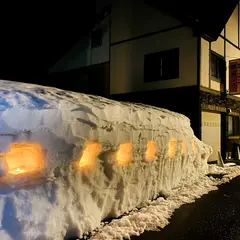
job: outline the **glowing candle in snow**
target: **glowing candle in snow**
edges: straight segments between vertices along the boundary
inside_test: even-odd
[[[125,166],[129,165],[129,164],[132,160],[132,152],[133,148],[132,143],[122,143],[124,144],[120,144],[119,149],[118,149],[116,158],[117,162],[120,166]]]
[[[101,150],[101,144],[98,144],[100,143],[90,141],[90,142],[87,143],[86,147],[83,152],[82,156],[79,162],[80,169],[81,168],[90,168],[90,169],[94,168],[95,164],[95,161],[98,155],[100,154]]]
[[[156,143],[152,140],[150,141],[148,141],[147,146],[146,155],[146,159],[147,161],[151,161],[155,160],[157,151]]]
[[[15,174],[19,174],[24,172],[25,171],[19,168],[18,168],[10,173]]]
[[[45,161],[43,152],[41,147],[40,144],[36,143],[22,142],[18,142],[20,143],[12,143],[6,153],[4,153],[4,157],[6,161],[8,168],[8,173],[11,174],[15,175],[25,173],[30,173],[39,171],[43,169],[45,165]]]

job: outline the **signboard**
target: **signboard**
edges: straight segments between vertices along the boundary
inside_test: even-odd
[[[236,59],[234,60],[230,60],[229,63],[229,94],[231,95],[235,95],[240,94],[240,59]]]
[[[213,105],[205,104],[201,104],[202,110],[207,110],[221,112],[226,112],[226,107],[224,107]]]

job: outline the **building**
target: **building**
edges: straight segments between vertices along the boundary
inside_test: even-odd
[[[74,90],[74,91],[109,97],[109,55],[110,51],[109,44],[109,17],[110,9],[108,0],[103,1],[99,11],[96,23],[92,29],[87,35],[83,36],[79,42],[65,55],[56,62],[56,64],[51,67],[49,71],[48,85],[54,86],[69,90]]]
[[[225,159],[227,152],[231,151],[233,141],[237,141],[240,137],[240,96],[229,94],[229,60],[240,58],[239,19],[239,5],[237,1],[231,5],[232,9],[228,11],[229,16],[224,21],[214,17],[215,23],[222,22],[222,26],[216,25],[219,32],[213,31],[214,38],[206,26],[214,23],[205,24],[206,31],[203,31],[203,25],[197,26],[198,21],[193,21],[169,12],[150,1],[136,0],[112,0],[110,15],[104,18],[101,23],[97,24],[91,33],[78,44],[66,55],[55,64],[50,70],[51,76],[67,79],[79,83],[75,90],[104,96],[118,100],[139,102],[165,108],[182,113],[189,117],[196,136],[214,147],[214,153],[209,160],[217,160],[219,150]]]

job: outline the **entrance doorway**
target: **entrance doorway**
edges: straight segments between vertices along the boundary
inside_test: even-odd
[[[202,119],[202,141],[207,144],[211,146],[213,149],[213,154],[210,156],[208,161],[216,161],[218,158],[218,152],[222,153],[221,152],[221,114],[219,113],[215,113],[202,111],[201,117]]]

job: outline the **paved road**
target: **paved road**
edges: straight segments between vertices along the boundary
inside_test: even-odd
[[[196,201],[195,203],[183,205],[180,209],[176,210],[168,226],[167,226],[159,232],[146,232],[141,235],[142,236],[130,238],[133,240],[173,240],[191,240],[200,239],[207,240],[205,239],[218,240],[240,240],[240,176],[227,184],[220,186],[218,191],[214,191]]]

